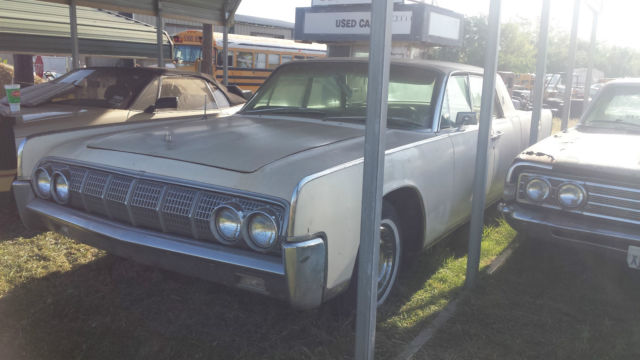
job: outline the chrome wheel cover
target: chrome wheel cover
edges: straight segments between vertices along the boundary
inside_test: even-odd
[[[379,306],[386,300],[395,281],[397,276],[400,252],[400,240],[398,231],[394,222],[389,219],[382,219],[380,227],[380,236],[379,259],[377,277],[377,302]]]

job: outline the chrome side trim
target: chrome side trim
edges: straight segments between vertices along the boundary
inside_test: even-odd
[[[506,177],[506,181],[511,184],[513,184],[512,180],[513,174],[515,170],[521,167],[533,167],[542,169],[547,170],[551,170],[553,166],[534,162],[525,161],[521,162],[518,162],[512,165],[509,169]]]
[[[24,148],[26,144],[27,140],[26,136],[20,143],[17,149],[17,165],[16,176],[18,179],[22,178],[23,174],[22,173],[22,160]]]

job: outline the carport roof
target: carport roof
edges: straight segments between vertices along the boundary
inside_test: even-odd
[[[239,5],[242,0],[77,0],[77,5],[111,10],[150,15],[157,15],[158,9],[162,17],[179,19],[212,24],[223,25],[227,19],[232,18]],[[68,4],[68,0],[42,0],[45,1],[63,4]]]
[[[9,52],[31,54],[71,54],[71,47],[68,5],[32,0],[0,0],[0,49]],[[77,12],[79,47],[81,54],[136,58],[153,58],[157,56],[156,27],[130,19],[110,11],[78,6]],[[165,57],[170,58],[171,44],[169,37],[165,35],[164,44]]]

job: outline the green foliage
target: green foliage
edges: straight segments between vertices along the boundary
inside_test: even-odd
[[[519,73],[534,73],[535,69],[538,46],[538,26],[527,19],[520,19],[501,24],[501,33],[498,69],[502,71],[511,71]],[[487,40],[487,19],[483,16],[473,16],[464,18],[464,35],[462,48],[451,48],[443,47],[429,49],[426,53],[426,58],[439,60],[459,62],[477,66],[483,66]],[[626,47],[615,46],[598,42],[595,49],[594,60],[594,67],[603,71],[606,77],[625,77],[640,76],[640,50]],[[554,28],[550,29],[547,52],[547,73],[565,72],[567,67],[570,38],[568,33]],[[575,68],[588,67],[589,41],[578,40],[575,64]]]

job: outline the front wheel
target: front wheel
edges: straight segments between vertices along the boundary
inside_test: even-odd
[[[378,287],[377,292],[377,303],[378,307],[384,303],[393,289],[397,279],[400,266],[402,249],[401,235],[396,214],[393,208],[389,206],[384,206],[380,227],[380,235],[379,256],[377,280]]]
[[[393,289],[397,280],[401,262],[402,246],[402,236],[396,211],[391,204],[387,202],[383,202],[383,206],[380,227],[380,243],[377,272],[377,306],[380,307],[387,300]],[[349,287],[343,296],[341,296],[340,305],[344,310],[352,311],[356,308],[357,296],[357,285],[359,261],[359,256],[358,254]]]

